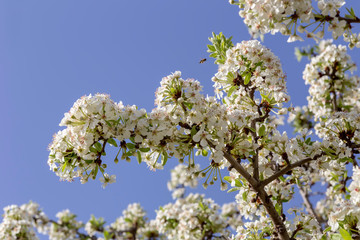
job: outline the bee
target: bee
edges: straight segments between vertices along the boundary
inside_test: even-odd
[[[199,62],[200,64],[204,63],[207,59],[205,58],[201,59]]]

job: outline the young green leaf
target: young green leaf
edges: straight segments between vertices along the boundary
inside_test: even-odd
[[[202,156],[206,157],[208,155],[208,151],[206,149],[202,149]]]
[[[135,149],[135,144],[131,143],[126,143],[127,148],[130,149]]]
[[[265,125],[261,125],[260,129],[259,127],[258,135],[261,137],[265,135],[266,129]]]
[[[351,234],[343,228],[340,228],[339,231],[343,239],[344,240],[353,240]]]
[[[118,146],[116,142],[113,138],[109,138],[107,141],[109,144],[115,147],[119,147]]]
[[[101,152],[102,151],[102,147],[101,143],[97,142],[94,144],[94,148],[98,151],[96,152]]]
[[[137,151],[137,158],[139,165],[142,161],[141,155],[140,151]]]
[[[167,162],[168,158],[168,155],[166,151],[163,151],[162,156],[162,163],[163,167]]]
[[[142,152],[149,152],[150,150],[150,148],[140,148],[138,149]]]
[[[248,72],[248,73],[245,74],[244,79],[244,84],[247,85],[250,81],[252,74]]]

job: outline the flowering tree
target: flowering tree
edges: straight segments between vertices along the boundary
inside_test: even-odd
[[[193,79],[182,79],[179,71],[163,78],[156,92],[155,107],[150,113],[135,106],[124,106],[122,102],[116,103],[106,94],[89,95],[78,99],[59,125],[66,127],[55,135],[50,147],[49,166],[62,180],[72,181],[78,177],[83,184],[99,175],[103,187],[116,181],[116,175],[108,175],[106,161],[104,157],[109,146],[118,148],[114,161],[136,159],[140,163],[144,163],[154,170],[163,168],[170,158],[177,158],[180,163],[172,172],[168,187],[176,201],[160,207],[154,220],[147,220],[145,212],[139,204],[131,204],[115,222],[105,226],[105,219],[93,217],[85,224],[76,220],[76,216],[67,210],[57,213],[58,220],[50,220],[36,203],[5,207],[4,220],[0,225],[0,239],[37,239],[34,228],[53,239],[360,239],[360,171],[356,158],[360,148],[360,78],[352,73],[356,67],[348,54],[345,46],[332,44],[332,40],[321,40],[318,45],[308,49],[299,49],[295,52],[299,58],[306,56],[310,60],[303,73],[304,82],[310,86],[307,106],[293,108],[285,105],[290,101],[286,88],[286,78],[279,59],[257,40],[244,41],[236,44],[221,34],[211,36],[208,51],[219,66],[218,71],[213,78],[215,97],[203,96],[199,82]],[[343,17],[339,9],[345,2],[341,0],[318,0],[316,9],[310,0],[293,1],[242,0],[229,2],[240,7],[240,15],[254,37],[261,37],[268,32],[289,35],[289,41],[302,40],[301,34],[319,41],[324,35],[326,25],[335,39],[342,35],[351,48],[360,46],[360,35],[352,32],[353,25],[360,21],[351,7]],[[221,206],[199,194],[185,194],[185,187],[197,187],[199,177],[207,178],[202,186],[206,188],[219,180],[221,190],[225,190],[231,185],[230,191],[237,192],[235,202]],[[283,123],[281,116],[287,114],[297,134],[294,138],[289,138],[286,132],[280,133],[277,127]],[[291,203],[297,191],[302,196],[304,208],[289,208],[284,204]],[[203,169],[199,166],[198,154],[210,158]],[[314,194],[319,195],[319,201],[314,205],[308,198]],[[314,191],[314,185],[319,182],[326,185],[320,191]]]

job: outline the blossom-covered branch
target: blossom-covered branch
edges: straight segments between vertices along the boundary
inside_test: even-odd
[[[299,0],[295,1],[283,0],[276,1],[268,0],[238,0],[240,1],[229,0],[230,4],[238,5],[240,9],[239,15],[244,18],[244,22],[248,27],[251,34],[256,37],[263,37],[263,35],[270,32],[272,34],[279,32],[284,35],[289,35],[288,43],[298,40],[303,41],[302,34],[305,33],[306,38],[313,38],[317,41],[323,38],[326,25],[328,25],[328,31],[332,32],[333,39],[336,39],[343,34],[345,41],[349,42],[349,48],[360,47],[360,33],[353,33],[353,24],[360,23],[360,18],[356,16],[353,8],[346,8],[346,14],[340,16],[340,8],[345,4],[345,0]]]

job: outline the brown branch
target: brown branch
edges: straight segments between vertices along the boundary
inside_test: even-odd
[[[262,202],[262,203],[270,217],[275,227],[275,229],[281,240],[288,240],[290,239],[285,226],[282,219],[278,213],[277,212],[269,196],[264,189],[264,187],[260,185],[258,180],[257,180],[253,177],[243,168],[241,164],[239,164],[233,156],[225,151],[223,151],[224,155],[224,156],[229,162],[240,174],[242,176],[248,181],[250,185],[258,194],[258,196]]]
[[[272,202],[269,195],[266,192],[263,187],[254,187],[254,189],[258,194],[258,196],[270,217],[275,227],[276,232],[279,236],[278,235],[279,239],[284,240],[289,240],[290,238],[285,226],[283,220],[276,210],[273,203]]]
[[[334,17],[322,15],[320,14],[316,14],[315,19],[314,17],[315,21],[319,21],[320,20],[322,22],[329,22],[335,19],[334,18]],[[337,17],[339,21],[343,20],[347,22],[347,24],[356,23],[360,23],[360,18],[356,17],[355,19],[350,18],[342,17],[338,15],[335,17]]]
[[[347,22],[348,24],[355,23],[360,23],[360,18],[356,17],[356,19],[352,19],[339,16],[338,17],[339,20],[343,20]]]
[[[323,152],[321,153],[316,155],[312,158],[309,157],[299,161],[292,164],[287,165],[286,167],[275,173],[271,176],[264,180],[259,183],[260,187],[263,187],[267,185],[276,179],[285,174],[291,170],[296,167],[298,167],[309,162],[314,161],[326,154]]]
[[[267,103],[261,103],[258,107],[259,117],[252,120],[251,123],[251,128],[255,129],[253,130],[255,131],[251,131],[254,143],[256,143],[259,138],[259,137],[256,132],[256,123],[265,121],[265,119],[269,117],[270,109],[269,107],[268,109]],[[259,180],[259,161],[258,157],[259,153],[259,149],[258,147],[255,151],[255,157],[254,155],[252,159],[253,167],[253,177],[257,180]],[[265,113],[261,116],[261,106],[262,108],[264,104],[265,109]]]
[[[98,166],[101,166],[102,161],[101,158],[102,155],[105,151],[105,147],[108,140],[106,139],[107,140],[103,140],[103,144],[102,148],[100,152],[98,152],[97,159],[95,161],[96,164],[98,164]],[[100,138],[99,140],[101,140]]]
[[[109,232],[110,234],[114,234],[112,238],[113,239],[117,239],[117,237],[124,233],[128,233],[132,234],[132,239],[136,239],[136,234],[138,229],[137,222],[131,227],[131,228],[123,230],[118,230],[118,231],[110,227]],[[91,236],[84,233],[82,233],[78,230],[81,228],[76,229],[75,227],[74,229],[75,231],[78,236],[82,239],[98,240],[99,238],[95,236]],[[45,224],[52,223],[64,228],[68,228],[68,227],[65,223],[65,225],[58,223],[58,222],[51,219],[47,219],[47,223],[46,221]],[[44,220],[41,216],[37,215],[34,215],[33,218],[35,222],[40,221],[44,221]],[[105,228],[99,228],[95,230],[100,233],[104,233]]]
[[[304,203],[305,206],[308,213],[310,214],[316,219],[320,226],[321,232],[323,232],[323,228],[322,228],[321,224],[323,221],[323,219],[319,217],[319,216],[315,211],[312,204],[309,199],[309,195],[301,186],[297,186],[299,187],[300,195],[302,196]]]
[[[251,186],[255,186],[259,184],[259,182],[248,173],[246,169],[244,169],[242,165],[236,161],[236,160],[232,155],[225,151],[223,151],[224,157],[226,158],[233,168],[235,168],[241,176],[242,176],[248,181]]]

